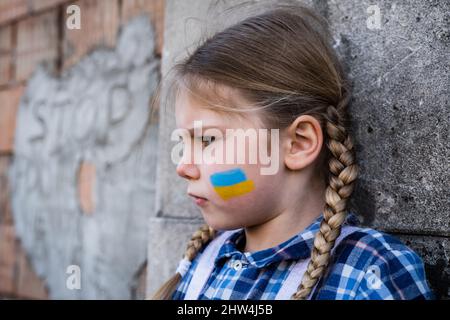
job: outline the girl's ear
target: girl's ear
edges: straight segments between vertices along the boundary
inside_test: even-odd
[[[299,170],[306,167],[315,161],[318,157],[322,148],[323,142],[323,133],[319,121],[311,115],[301,115],[295,119],[291,125],[287,129],[283,145],[284,151],[284,161],[287,167],[292,170]]]

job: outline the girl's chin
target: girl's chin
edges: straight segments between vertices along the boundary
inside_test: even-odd
[[[240,226],[236,226],[235,224],[230,223],[229,218],[225,217],[218,217],[218,213],[214,217],[214,212],[210,212],[207,210],[202,209],[202,214],[206,224],[215,230],[232,230],[240,228]],[[207,211],[209,212],[204,212]]]

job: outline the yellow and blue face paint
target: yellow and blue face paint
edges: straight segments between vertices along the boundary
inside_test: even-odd
[[[247,180],[246,176],[243,170],[239,168],[234,169],[215,173],[210,176],[210,180],[215,190],[219,195],[222,199],[227,200],[230,198],[240,196],[246,194],[254,189],[254,184],[252,180]]]

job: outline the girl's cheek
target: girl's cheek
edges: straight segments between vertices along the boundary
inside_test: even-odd
[[[227,170],[218,171],[211,174],[209,178],[210,183],[213,189],[220,199],[226,202],[239,199],[248,198],[243,196],[249,195],[255,192],[255,184],[253,180],[249,179],[245,171],[241,168],[235,168]]]

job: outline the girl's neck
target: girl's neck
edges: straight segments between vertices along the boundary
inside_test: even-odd
[[[244,252],[254,252],[274,247],[288,240],[304,230],[322,214],[325,203],[323,195],[319,193],[314,196],[306,197],[300,207],[282,210],[271,219],[261,224],[245,228],[245,239],[242,241],[240,250]]]

